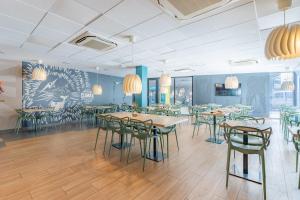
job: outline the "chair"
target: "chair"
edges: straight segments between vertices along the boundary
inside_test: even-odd
[[[169,157],[169,134],[174,133],[176,138],[176,142],[178,151],[179,151],[179,147],[178,138],[176,130],[176,125],[173,125],[173,126],[161,128],[157,128],[158,132],[158,134],[162,136],[162,139],[165,134],[167,138],[167,157]],[[151,140],[150,138],[149,144],[149,148],[150,148]],[[164,145],[164,139],[162,140],[163,142],[163,147]]]
[[[298,172],[299,155],[300,151],[300,134],[298,130],[297,134],[294,134],[293,136],[293,140],[292,138],[296,151],[296,172]],[[300,172],[299,175],[298,189],[300,189]]]
[[[210,136],[210,138],[212,133],[211,128],[212,122],[210,121],[212,121],[209,116],[205,116],[201,114],[201,111],[200,111],[194,116],[196,116],[195,120],[196,121],[191,124],[194,126],[193,131],[192,139],[194,136],[196,128],[197,130],[197,134],[198,136],[199,129],[201,125],[205,125],[209,127]]]
[[[126,148],[126,145],[123,144],[127,144],[128,138],[128,134],[132,134],[132,130],[129,119],[128,117],[121,118],[123,119],[117,118],[112,116],[108,122],[107,124],[109,129],[112,130],[111,142],[109,152],[109,156],[111,152],[111,148],[113,144],[114,134],[116,133],[120,136],[121,140],[120,149],[121,150],[120,161],[122,160],[124,148]],[[125,137],[125,142],[124,140]]]
[[[162,135],[154,135],[153,132],[153,121],[151,120],[143,121],[132,119],[130,121],[132,128],[133,131],[131,135],[130,144],[127,157],[127,162],[128,164],[132,145],[132,143],[134,138],[136,138],[139,140],[140,146],[141,155],[143,158],[143,172],[145,168],[145,161],[147,154],[147,149],[148,141],[156,136],[158,140],[159,139],[162,153],[163,156],[163,154]],[[143,149],[142,146],[142,141],[143,143]],[[164,161],[164,156],[163,159]]]
[[[98,127],[98,129],[95,142],[94,151],[95,151],[97,146],[99,134],[101,129],[106,131],[105,138],[104,148],[103,151],[103,156],[105,153],[106,145],[107,141],[108,131],[110,130],[108,126],[109,121],[111,120],[111,116],[109,115],[100,115],[96,118],[99,120]]]
[[[262,164],[262,172],[263,186],[264,200],[266,200],[266,182],[265,161],[265,157],[264,152],[267,146],[267,140],[265,137],[264,131],[267,131],[267,130],[262,131],[258,129],[250,127],[236,126],[237,127],[233,127],[229,128],[229,131],[227,136],[228,138],[228,150],[227,154],[226,179],[226,189],[228,186],[229,173],[231,152],[232,150],[245,154],[258,154]],[[248,144],[244,144],[240,139],[242,135],[243,138],[245,135],[248,136]],[[226,128],[227,127],[229,126],[225,124]],[[271,129],[268,131],[272,131]]]

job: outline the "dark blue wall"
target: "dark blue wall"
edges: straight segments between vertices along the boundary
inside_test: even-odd
[[[23,86],[22,90],[23,92],[23,99],[22,103],[24,108],[36,106],[43,107],[61,107],[62,109],[89,104],[96,105],[114,103],[118,104],[125,103],[131,104],[132,98],[130,97],[125,97],[122,88],[123,79],[124,78],[99,74],[98,78],[103,90],[102,96],[93,96],[91,89],[93,85],[97,83],[97,74],[73,69],[63,68],[45,65],[41,65],[47,72],[47,80],[43,81],[36,81],[32,80],[32,70],[39,65],[27,62],[22,62]]]
[[[215,96],[215,83],[224,83],[227,75],[212,75],[194,76],[193,89],[193,101],[194,105],[200,104],[213,103],[224,105],[224,106],[236,104],[244,104],[253,106],[254,110],[254,115],[259,116],[268,116],[270,111],[270,97],[271,93],[270,80],[270,73],[251,73],[247,74],[238,74],[237,76],[242,86],[242,96]]]

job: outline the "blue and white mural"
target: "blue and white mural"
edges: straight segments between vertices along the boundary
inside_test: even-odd
[[[91,88],[93,84],[97,83],[97,73],[86,72],[78,70],[45,65],[41,65],[28,62],[22,62],[23,86],[23,108],[38,107],[53,107],[57,113],[55,121],[64,120],[69,120],[78,119],[80,113],[79,109],[82,105],[91,104],[97,105],[101,104],[116,103],[120,104],[124,102],[124,96],[122,90],[122,84],[116,85],[114,84],[115,82],[122,83],[122,78],[104,75],[99,76],[99,80],[103,90],[102,96],[94,96],[92,93]],[[35,67],[43,67],[47,73],[47,80],[43,81],[38,81],[32,80],[32,72]],[[131,99],[125,99],[126,103],[130,103]]]

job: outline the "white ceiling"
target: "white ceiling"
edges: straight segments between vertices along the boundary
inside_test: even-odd
[[[132,70],[123,67],[132,66],[132,47],[126,36],[133,35],[137,38],[134,47],[134,64],[148,66],[150,76],[158,76],[163,70],[175,76],[209,74],[260,72],[283,71],[286,66],[296,70],[300,59],[286,62],[272,62],[265,59],[264,52],[264,44],[268,34],[273,27],[283,24],[283,12],[278,11],[276,0],[234,0],[229,6],[213,12],[207,13],[195,19],[183,22],[179,22],[159,8],[153,0],[0,0],[0,53],[0,59],[21,60],[33,60],[42,59],[44,63],[67,67],[74,67],[89,71],[94,71],[96,66],[100,66],[102,73],[122,76]],[[119,47],[106,52],[99,52],[68,44],[71,40],[86,30],[117,43]],[[300,0],[294,0],[292,8],[286,12],[286,23],[298,23],[300,19]],[[229,66],[229,60],[240,60],[243,59],[256,59],[260,63],[250,66]],[[172,70],[187,68],[192,70],[185,72],[177,72]]]

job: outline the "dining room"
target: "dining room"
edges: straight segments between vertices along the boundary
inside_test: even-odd
[[[0,0],[0,200],[52,200],[134,199],[223,200],[300,200],[300,195],[300,42],[300,0],[90,0]]]

